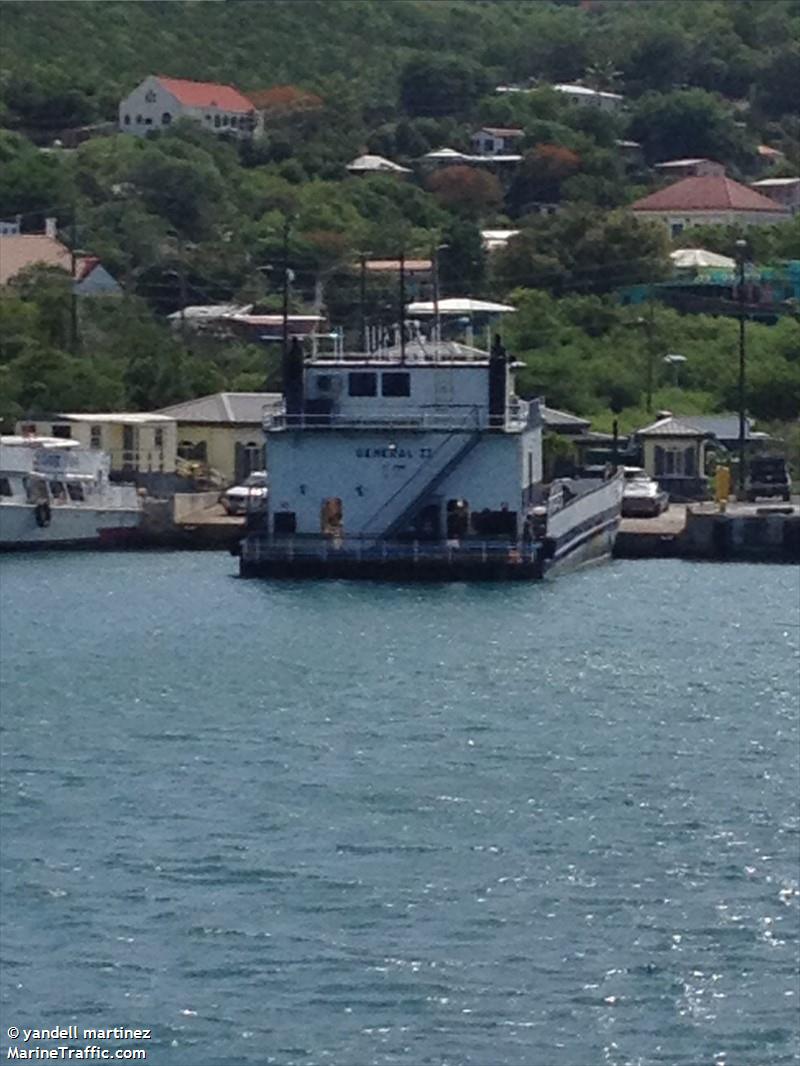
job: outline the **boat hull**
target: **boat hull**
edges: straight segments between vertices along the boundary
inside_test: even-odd
[[[141,520],[141,510],[136,508],[103,508],[57,505],[51,507],[49,524],[41,525],[37,522],[36,509],[33,505],[24,503],[2,503],[0,507],[0,550],[5,551],[71,547],[116,546],[127,543],[133,538]]]

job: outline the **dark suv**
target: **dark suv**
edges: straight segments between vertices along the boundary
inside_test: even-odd
[[[790,477],[787,462],[782,456],[764,456],[750,459],[746,492],[747,500],[754,501],[760,497],[781,497],[784,501],[789,502],[791,490]]]

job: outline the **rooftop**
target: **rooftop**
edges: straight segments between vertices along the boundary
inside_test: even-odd
[[[487,126],[483,126],[477,131],[493,134],[491,135],[502,137],[520,137],[524,136],[524,130],[517,128],[506,128]]]
[[[696,439],[708,435],[708,431],[699,428],[691,424],[689,420],[685,420],[669,415],[658,420],[636,431],[636,435],[640,437],[659,437],[678,438],[683,437]]]
[[[403,173],[411,173],[410,169],[402,166],[382,156],[370,154],[365,154],[358,157],[348,164],[346,170],[353,172],[380,172]]]
[[[750,183],[752,188],[767,188],[793,186],[791,185],[800,184],[800,177],[777,177],[771,178],[763,179]]]
[[[765,196],[723,175],[708,175],[688,177],[636,201],[630,206],[633,211],[695,211],[722,210],[761,211],[784,215],[785,211]]]
[[[264,405],[280,399],[280,394],[267,392],[221,392],[161,408],[160,414],[168,416],[180,422],[260,425],[262,420]]]
[[[567,83],[560,83],[552,86],[554,90],[564,93],[579,95],[584,95],[588,97],[601,97],[607,99],[612,99],[621,101],[625,98],[620,94],[602,90],[596,90],[582,85]]]
[[[682,168],[688,166],[711,161],[705,157],[698,157],[696,158],[685,158],[665,161],[654,164],[654,169]]]
[[[175,420],[161,413],[141,412],[95,413],[65,413],[61,412],[52,417],[76,422],[91,423],[109,423],[133,425],[141,425],[153,423],[167,423]]]
[[[19,272],[27,267],[37,264],[61,268],[69,272],[71,268],[70,251],[55,238],[41,234],[24,235],[0,235],[0,285],[4,285]]]
[[[210,107],[231,112],[248,113],[254,110],[252,101],[232,86],[216,83],[188,80],[156,75],[158,82],[182,104],[189,107]]]

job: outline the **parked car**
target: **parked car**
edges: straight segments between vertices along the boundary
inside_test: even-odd
[[[241,485],[233,486],[223,493],[220,501],[226,512],[230,515],[235,515],[261,511],[266,508],[268,496],[267,477],[266,471],[253,471]]]
[[[622,508],[622,517],[655,517],[662,513],[669,506],[669,498],[667,493],[661,489],[657,482],[648,475],[644,469],[637,467],[624,467],[624,482]]]
[[[790,502],[791,486],[789,470],[786,460],[781,456],[759,456],[750,460],[746,485],[746,499],[753,502],[760,497],[781,497],[785,502]]]

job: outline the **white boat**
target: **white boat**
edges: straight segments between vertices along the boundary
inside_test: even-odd
[[[296,342],[284,359],[284,399],[265,411],[270,492],[265,515],[252,523],[239,551],[242,576],[315,576],[453,580],[477,578],[536,579],[552,570],[610,556],[620,519],[623,474],[542,484],[542,401],[523,401],[514,394],[514,366],[497,338],[490,354],[462,344],[416,340],[381,352],[304,356]]]
[[[103,452],[85,447],[69,439],[32,436],[1,436],[0,441],[0,549],[118,544],[129,538],[140,524],[142,512],[141,500],[134,486],[112,484],[109,480],[109,457]]]

